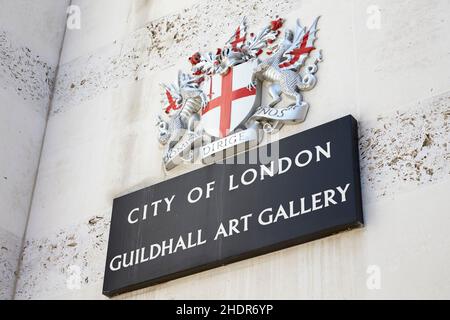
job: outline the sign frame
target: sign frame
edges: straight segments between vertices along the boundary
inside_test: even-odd
[[[221,259],[216,259],[218,245],[211,245],[210,251],[202,253],[209,258],[198,258],[200,254],[194,255],[202,262],[195,265],[191,264],[184,269],[178,265],[176,272],[170,272],[151,278],[140,278],[139,271],[118,271],[127,280],[118,282],[114,278],[114,272],[109,269],[112,257],[123,251],[120,245],[134,243],[137,250],[139,241],[131,239],[129,234],[119,234],[119,230],[130,226],[120,227],[131,207],[138,206],[134,203],[127,203],[128,199],[144,199],[143,193],[156,190],[169,190],[168,184],[185,186],[189,180],[190,185],[195,185],[192,181],[198,182],[198,177],[202,176],[201,181],[207,182],[216,176],[233,174],[253,165],[223,164],[212,164],[115,199],[114,200],[109,238],[103,290],[103,294],[109,297],[122,293],[154,285],[235,262],[269,253],[329,236],[350,229],[363,227],[364,223],[362,205],[360,175],[357,121],[349,115],[315,127],[277,141],[280,145],[280,157],[285,156],[284,152],[292,152],[292,146],[299,144],[308,144],[315,145],[314,139],[319,139],[322,146],[330,138],[333,154],[321,164],[314,163],[312,168],[294,168],[306,174],[306,170],[318,170],[322,172],[334,172],[334,176],[324,175],[314,183],[309,179],[308,184],[319,184],[323,181],[334,182],[341,178],[346,181],[350,181],[351,187],[346,199],[337,206],[320,209],[329,212],[328,216],[319,218],[319,214],[311,213],[312,219],[320,219],[311,222],[312,233],[303,233],[305,224],[298,224],[299,219],[305,222],[308,215],[300,216],[297,221],[290,219],[297,224],[293,227],[283,221],[285,227],[278,225],[272,228],[273,232],[266,233],[267,238],[280,239],[276,241],[263,239],[260,229],[256,229],[248,242],[239,243],[242,247],[249,246],[250,250],[243,249],[236,244],[237,238],[229,240],[230,244],[226,244],[227,238],[220,241]],[[282,182],[287,181],[296,183],[299,172],[293,171],[279,176]],[[143,222],[141,227],[137,227],[139,237],[145,237],[145,227],[149,225]],[[278,204],[284,193],[280,190],[276,190],[273,201]],[[172,260],[165,266],[168,271],[174,263],[182,263],[186,257],[181,256],[180,261]],[[218,211],[223,219],[224,213],[224,206],[232,204],[223,202]],[[196,210],[197,216],[210,217],[218,212],[208,212],[199,214]],[[177,223],[181,224],[196,223],[193,219],[185,219]],[[246,191],[233,190],[233,192],[240,193],[239,199],[243,199]],[[308,188],[308,186],[298,184],[286,189],[300,188]],[[147,264],[136,265],[132,268],[149,268]],[[266,188],[270,188],[272,181],[265,181]],[[345,215],[345,217],[338,217],[330,215],[331,213]],[[241,218],[248,212],[244,211],[238,213]],[[205,238],[212,243],[209,232]],[[325,165],[333,166],[324,171]],[[256,148],[268,148],[270,144]],[[165,218],[164,213],[157,218]],[[220,191],[216,184],[215,192]],[[190,231],[195,232],[196,228],[192,227]],[[343,173],[350,176],[342,178]],[[254,185],[261,190],[261,185]],[[165,229],[161,226],[153,231],[160,229]],[[222,171],[214,174],[214,170]],[[346,208],[346,212],[342,209],[342,205]],[[226,200],[226,194],[221,197]],[[167,213],[168,218],[173,213]],[[303,232],[292,237],[297,232]],[[311,194],[318,191],[311,190]],[[130,251],[134,247],[127,247]],[[336,187],[335,184],[327,187]],[[259,242],[264,244],[258,247]],[[173,234],[175,239],[178,234]]]

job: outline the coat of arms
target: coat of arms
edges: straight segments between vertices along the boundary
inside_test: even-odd
[[[262,132],[272,133],[286,124],[300,123],[305,120],[309,105],[303,99],[302,92],[313,89],[316,83],[317,64],[322,60],[321,51],[314,47],[317,31],[318,17],[309,28],[304,28],[298,20],[294,31],[286,29],[283,35],[281,29],[285,20],[280,18],[271,22],[258,33],[249,33],[245,17],[224,47],[212,52],[193,54],[189,59],[192,69],[189,73],[179,72],[177,84],[163,85],[164,91],[164,111],[157,124],[159,130],[158,141],[165,147],[163,158],[164,169],[169,170],[182,162],[189,162],[198,157],[205,161],[219,153],[223,153],[241,144],[251,145],[259,142]],[[271,100],[262,106],[263,83],[268,85],[267,92]],[[291,103],[280,105],[282,99],[286,99]]]

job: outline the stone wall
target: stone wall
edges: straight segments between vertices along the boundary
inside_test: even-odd
[[[106,298],[101,295],[112,199],[119,196],[193,169],[189,167],[177,168],[166,175],[161,168],[161,152],[156,141],[155,120],[161,109],[159,82],[175,81],[177,69],[188,69],[187,57],[197,50],[212,50],[223,45],[244,14],[254,31],[278,15],[286,18],[288,26],[293,26],[297,17],[308,25],[316,15],[322,15],[317,46],[323,50],[324,60],[321,64],[316,88],[304,96],[311,106],[306,122],[283,130],[284,137],[350,113],[360,122],[360,150],[365,228],[338,234],[327,238],[122,295],[115,299],[185,298],[450,298],[450,244],[448,240],[450,221],[446,199],[450,185],[449,120],[450,116],[450,36],[449,1],[443,0],[388,1],[340,0],[171,1],[169,7],[165,1],[75,0],[71,3],[81,7],[81,29],[68,31],[65,37],[30,216],[16,296],[21,299],[46,298]],[[372,291],[366,285],[368,267],[376,265],[381,273],[381,289]],[[379,24],[373,24],[374,4],[379,12]]]

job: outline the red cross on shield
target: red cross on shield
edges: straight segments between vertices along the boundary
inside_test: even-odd
[[[256,108],[260,106],[261,98],[259,83],[257,85],[257,89],[247,89],[247,85],[250,83],[254,66],[254,62],[247,62],[229,69],[228,73],[224,75],[213,75],[205,84],[204,90],[209,98],[209,103],[203,111],[201,120],[204,130],[210,135],[216,137],[224,137],[228,135],[248,119],[252,115]]]

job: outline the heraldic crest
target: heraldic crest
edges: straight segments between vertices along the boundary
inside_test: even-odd
[[[177,84],[161,84],[164,90],[163,114],[158,117],[157,127],[159,143],[164,146],[163,162],[165,170],[169,170],[183,162],[191,162],[197,155],[205,162],[241,144],[248,146],[257,144],[261,138],[261,131],[270,134],[280,129],[285,124],[294,124],[304,122],[309,106],[303,99],[302,92],[313,89],[317,80],[315,75],[318,69],[318,64],[322,59],[321,52],[314,47],[317,32],[318,16],[309,28],[303,27],[298,20],[294,31],[287,29],[282,34],[281,29],[285,20],[279,18],[271,22],[258,33],[249,33],[246,19],[244,18],[224,47],[212,52],[194,54],[188,59],[192,67],[189,73],[179,71]],[[263,88],[267,88],[268,103],[262,104]],[[288,103],[280,103],[285,98]]]

